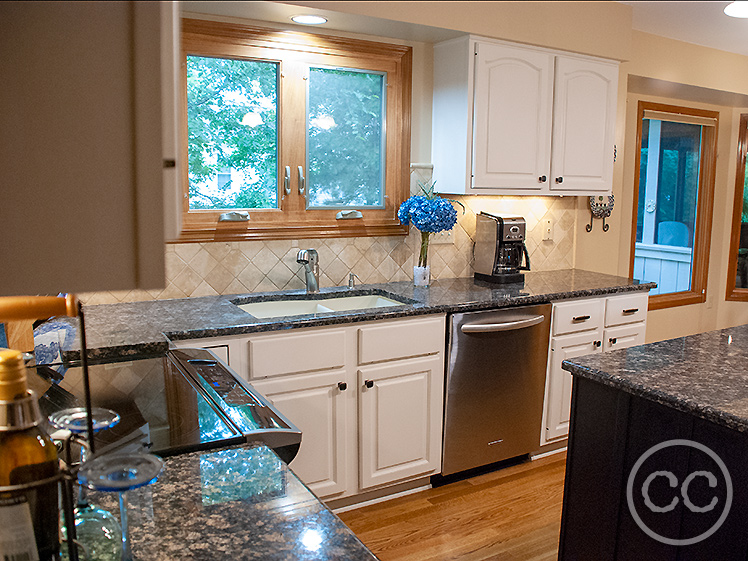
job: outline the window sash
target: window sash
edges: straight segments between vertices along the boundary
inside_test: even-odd
[[[188,198],[183,199],[183,232],[179,241],[191,241],[341,237],[368,235],[404,235],[408,229],[397,220],[397,209],[409,194],[410,106],[411,48],[339,38],[278,31],[236,24],[183,19],[183,66],[187,55],[241,58],[280,62],[281,84],[278,98],[279,132],[278,180],[279,190],[279,209],[248,209],[250,220],[246,222],[217,222],[222,211],[190,210]],[[385,74],[387,85],[384,202],[383,208],[362,208],[363,218],[351,220],[335,220],[340,208],[306,208],[304,196],[299,193],[299,165],[307,177],[306,126],[297,126],[306,120],[306,84],[303,73],[311,66],[361,69]],[[290,193],[286,193],[282,185],[287,165],[290,172]],[[183,67],[183,109],[186,114],[186,71]],[[183,153],[187,154],[187,132],[183,131]]]

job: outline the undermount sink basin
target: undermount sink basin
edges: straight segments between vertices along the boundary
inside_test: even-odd
[[[297,299],[276,300],[241,304],[236,304],[239,308],[258,318],[267,318],[356,310],[406,305],[404,303],[379,295],[348,296],[342,296],[311,300]]]

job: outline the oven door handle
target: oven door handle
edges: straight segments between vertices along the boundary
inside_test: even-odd
[[[484,333],[508,331],[529,327],[542,323],[545,319],[545,315],[537,315],[517,320],[499,323],[482,323],[466,324],[461,327],[461,331],[466,334],[477,333]]]

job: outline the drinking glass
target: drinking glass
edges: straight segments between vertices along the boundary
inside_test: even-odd
[[[132,561],[127,514],[127,503],[125,492],[154,482],[163,469],[164,465],[163,460],[154,454],[142,453],[111,453],[96,457],[84,463],[78,473],[78,480],[80,484],[92,489],[100,491],[118,492],[119,496],[122,543],[122,561]]]
[[[79,486],[77,502],[74,512],[74,522],[76,530],[76,541],[88,560],[107,561],[120,561],[122,549],[120,541],[121,537],[121,528],[115,517],[109,512],[90,504],[87,499],[85,487]],[[85,407],[77,407],[58,411],[49,416],[48,420],[53,427],[69,431],[79,436],[84,435],[87,430],[87,419]],[[120,421],[120,415],[111,410],[102,408],[92,408],[92,417],[94,432],[113,427]],[[86,457],[87,443],[80,437],[78,441],[81,446],[80,458],[82,464]],[[67,559],[67,549],[63,548],[63,559]],[[63,534],[67,533],[63,524]]]

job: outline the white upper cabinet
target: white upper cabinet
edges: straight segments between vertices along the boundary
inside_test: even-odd
[[[175,2],[3,2],[0,10],[0,74],[5,78],[0,93],[0,168],[3,204],[0,213],[0,244],[5,265],[0,273],[0,295],[160,288],[165,284],[164,245],[166,223],[170,237],[175,235],[179,220],[165,217],[165,201],[177,200],[176,131],[175,56],[178,39],[178,11]]]
[[[432,154],[437,191],[445,193],[529,195],[584,195],[611,191],[612,184],[618,69],[618,63],[468,36],[435,45]]]
[[[554,192],[609,192],[612,185],[618,74],[618,64],[559,56],[555,56],[555,90],[552,150],[550,188]]]
[[[531,192],[540,190],[544,184],[538,179],[549,174],[551,126],[553,99],[553,56],[546,53],[487,43],[475,43],[475,116],[473,189],[489,189],[499,186]]]

